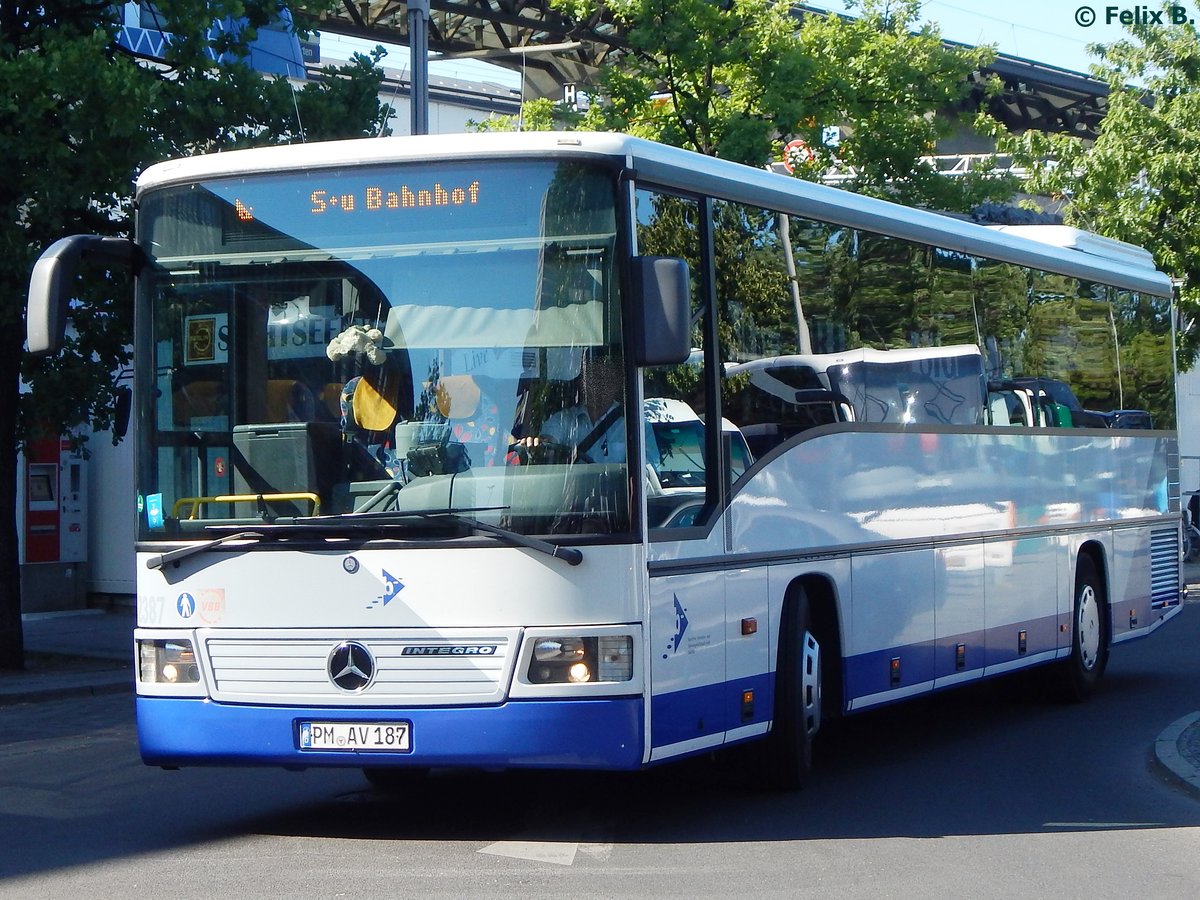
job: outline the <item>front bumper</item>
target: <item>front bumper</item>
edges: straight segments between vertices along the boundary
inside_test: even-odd
[[[510,701],[497,706],[440,708],[326,708],[266,706],[219,703],[206,699],[138,696],[136,705],[139,739],[143,761],[156,766],[247,765],[298,767],[332,767],[395,766],[487,768],[542,768],[632,770],[642,766],[644,750],[644,703],[640,697],[587,700]],[[412,723],[412,750],[407,753],[299,750],[300,721],[355,722],[406,721]]]

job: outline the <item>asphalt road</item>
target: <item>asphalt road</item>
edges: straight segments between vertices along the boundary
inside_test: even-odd
[[[1065,707],[1045,698],[1037,682],[1015,678],[856,717],[824,736],[816,781],[800,794],[774,795],[758,789],[752,759],[701,760],[636,775],[606,776],[548,773],[437,775],[408,793],[388,795],[371,790],[358,772],[203,769],[166,772],[144,767],[137,757],[130,695],[114,694],[0,707],[0,897],[487,897],[726,897],[993,897],[1026,895],[1099,898],[1200,897],[1200,796],[1160,769],[1151,748],[1161,729],[1200,706],[1200,611],[1194,604],[1155,636],[1115,649],[1101,692],[1088,704]]]

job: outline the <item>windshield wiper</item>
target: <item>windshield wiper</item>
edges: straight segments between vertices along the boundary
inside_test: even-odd
[[[477,507],[454,511],[441,509],[354,513],[276,522],[253,531],[235,531],[203,543],[186,545],[149,558],[146,563],[148,568],[156,569],[206,551],[229,541],[276,539],[303,533],[340,534],[359,532],[383,533],[400,524],[397,520],[408,518],[445,521],[497,537],[513,545],[537,551],[561,560],[571,566],[577,566],[584,560],[580,549],[555,544],[484,522],[460,513],[498,511],[507,507]]]
[[[358,524],[347,522],[339,524],[299,522],[295,524],[279,525],[273,523],[260,526],[254,531],[237,530],[238,526],[207,526],[206,531],[225,531],[230,532],[203,543],[186,545],[149,558],[146,562],[147,568],[160,569],[170,563],[178,562],[193,555],[205,552],[227,542],[241,539],[258,541],[284,538],[306,532],[322,534],[344,534],[348,532],[364,531],[379,532],[382,526],[378,523],[366,523]]]
[[[159,569],[169,563],[178,561],[193,555],[206,551],[226,542],[240,539],[251,540],[259,540],[265,536],[259,531],[239,531],[199,544],[192,544],[169,551],[149,558],[146,562],[147,567],[151,569]]]
[[[412,510],[395,510],[375,512],[348,513],[335,516],[311,518],[298,522],[300,528],[309,523],[315,525],[334,524],[351,525],[359,521],[364,526],[395,523],[397,519],[414,518],[429,520],[440,519],[467,527],[500,538],[513,545],[534,550],[561,560],[572,566],[577,566],[583,561],[583,554],[579,549],[560,545],[528,536],[505,528],[480,521],[462,513],[503,511],[509,507],[471,507],[458,510],[440,509]]]
[[[498,537],[515,545],[535,550],[562,560],[572,567],[577,566],[583,561],[583,553],[577,548],[563,546],[521,534],[517,532],[454,513],[442,513],[446,517],[475,529]]]

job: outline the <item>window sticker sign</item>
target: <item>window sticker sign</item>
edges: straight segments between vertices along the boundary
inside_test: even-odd
[[[267,323],[267,346],[268,358],[273,360],[300,358],[325,357],[327,345],[343,330],[343,319],[330,307],[310,306],[310,297],[298,296],[272,306]]]
[[[228,362],[228,317],[226,313],[212,313],[184,317],[183,325],[184,365],[195,365],[223,364]]]
[[[160,493],[151,494],[146,497],[146,511],[148,527],[152,529],[163,528],[165,523],[164,518],[163,495]]]

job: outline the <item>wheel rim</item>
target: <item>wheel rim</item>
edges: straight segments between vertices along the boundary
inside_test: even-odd
[[[1078,605],[1077,640],[1080,661],[1084,669],[1091,671],[1097,663],[1100,645],[1100,612],[1096,589],[1090,585],[1084,585],[1080,592]]]
[[[802,699],[805,730],[810,737],[816,734],[820,726],[821,704],[821,661],[819,644],[810,632],[806,632],[804,636],[802,667]]]

